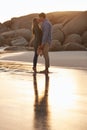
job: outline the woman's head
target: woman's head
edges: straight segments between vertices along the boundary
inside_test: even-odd
[[[39,24],[39,18],[34,18],[33,20],[33,24]]]
[[[35,31],[38,27],[39,29],[39,18],[34,18],[32,22],[32,26],[33,34],[35,34]]]

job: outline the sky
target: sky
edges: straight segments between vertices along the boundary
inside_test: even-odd
[[[47,13],[57,11],[86,11],[87,9],[87,0],[59,0],[61,1],[57,0],[0,0],[0,22],[2,23],[8,20],[9,20],[14,17],[18,17],[27,15],[33,13],[38,13],[43,12]]]

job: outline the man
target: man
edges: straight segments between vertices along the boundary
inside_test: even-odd
[[[48,51],[49,53],[49,47],[51,43],[51,37],[52,25],[48,19],[46,19],[46,14],[45,13],[41,13],[39,14],[40,22],[42,22],[42,27],[41,25],[42,31],[42,40],[41,47],[43,51],[43,55],[45,60],[45,70],[43,71],[40,72],[48,73],[49,71],[50,63],[49,56]]]

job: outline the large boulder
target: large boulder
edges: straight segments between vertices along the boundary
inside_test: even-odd
[[[57,40],[52,40],[50,47],[50,51],[58,51],[62,50],[62,48],[61,43]]]
[[[5,37],[6,38],[10,37],[11,39],[11,37],[14,38],[12,37],[22,36],[27,40],[29,41],[31,39],[31,35],[32,35],[30,30],[28,29],[18,29],[16,30],[10,31],[2,33],[1,35]]]
[[[11,45],[16,46],[24,46],[28,45],[28,41],[24,38],[21,36],[20,36],[16,38],[11,41]]]
[[[63,31],[65,35],[74,34],[74,33],[81,34],[85,31],[87,30],[87,11],[85,12],[83,12],[75,17],[71,20],[63,27]]]
[[[81,36],[78,34],[72,34],[68,35],[65,39],[64,44],[71,42],[73,42],[81,44],[82,42]]]
[[[9,31],[9,28],[5,26],[5,25],[0,23],[0,34],[6,31]]]
[[[75,17],[76,16],[80,14],[82,12],[80,11],[61,11],[63,12],[58,11],[56,12],[47,13],[47,16],[53,25],[56,24],[61,24],[62,23],[64,25],[69,21]]]
[[[64,38],[64,34],[60,28],[58,24],[54,25],[53,24],[52,31],[52,39],[55,40],[60,40],[58,41],[63,42]]]
[[[5,39],[1,34],[0,36],[0,46],[3,46],[5,43]]]
[[[64,45],[63,46],[63,50],[70,51],[85,51],[86,49],[84,46],[74,42],[70,42]]]
[[[87,31],[85,31],[82,36],[82,42],[87,48]]]
[[[12,30],[25,28],[26,29],[31,29],[32,25],[32,20],[33,18],[38,16],[38,14],[36,13],[34,14],[30,14],[25,16],[17,17],[12,18],[10,21],[3,23],[7,26],[11,29],[12,29]]]
[[[63,26],[63,24],[54,24],[53,27],[54,30],[58,30],[58,29],[62,30]]]

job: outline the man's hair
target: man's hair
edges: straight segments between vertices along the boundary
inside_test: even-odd
[[[39,18],[40,17],[46,18],[46,14],[42,12],[42,13],[39,14]]]

